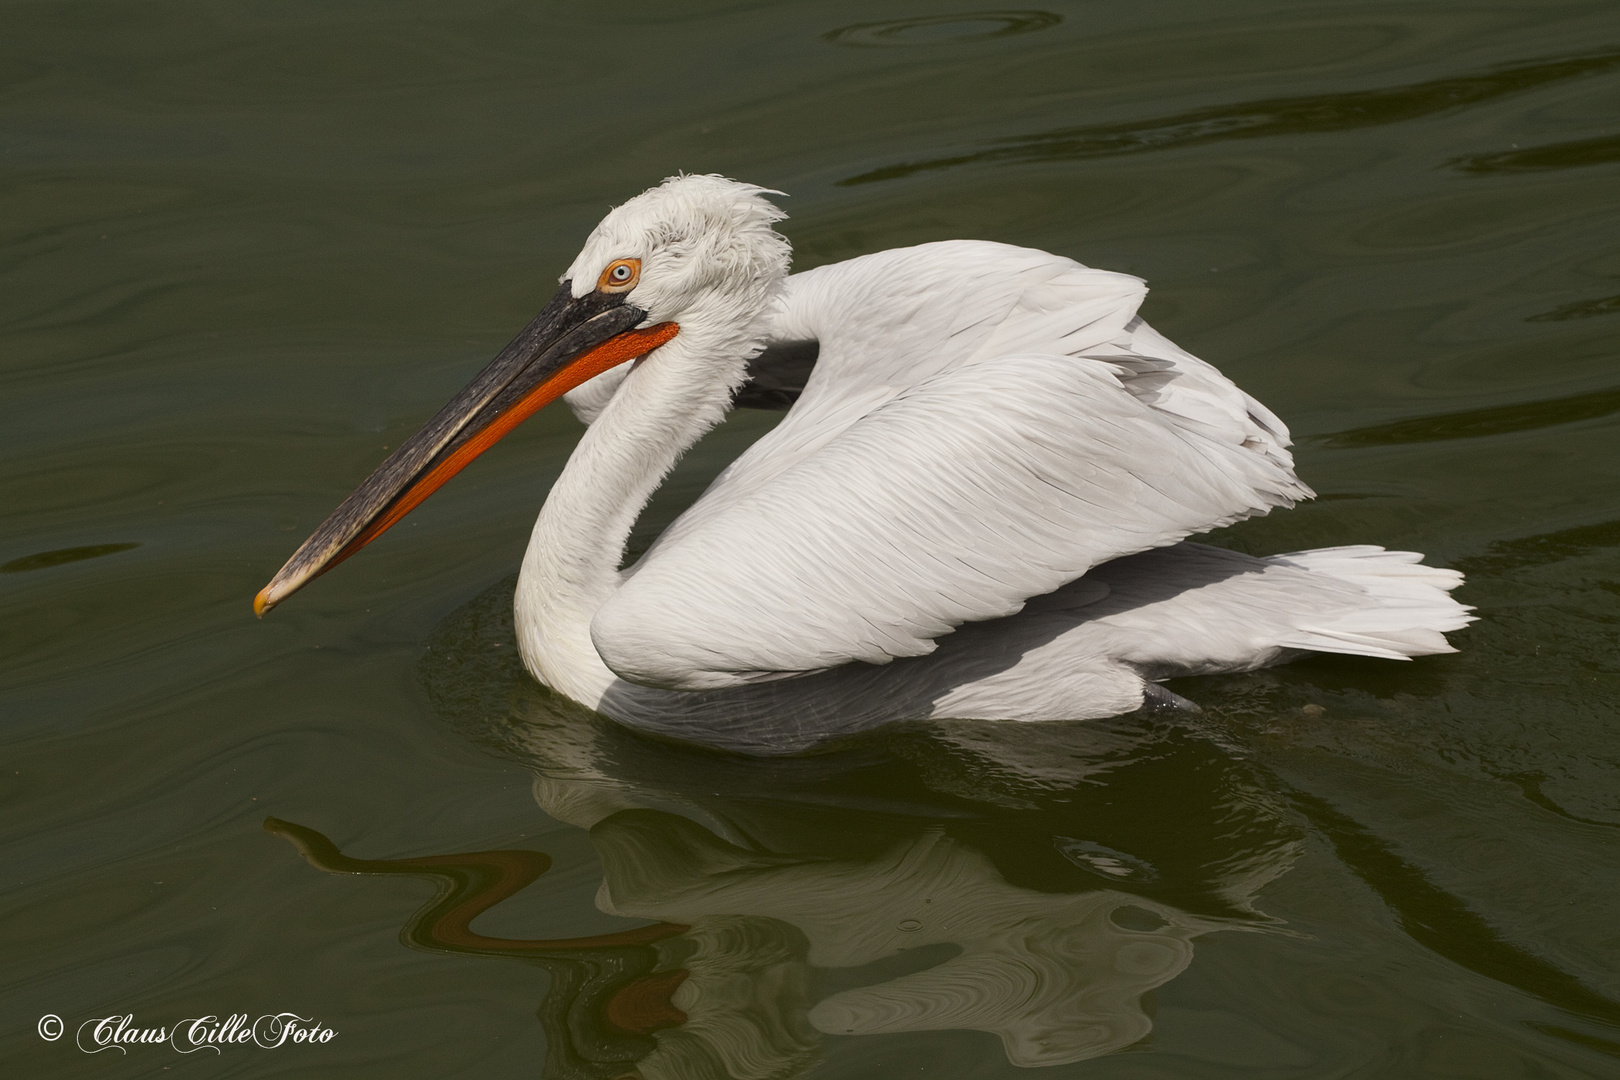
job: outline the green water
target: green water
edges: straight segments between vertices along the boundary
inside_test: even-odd
[[[0,6],[0,845],[0,1056],[7,1076],[245,1075],[651,1077],[1599,1077],[1620,1075],[1620,450],[1620,14],[1612,3],[1046,3],[1039,11],[896,3],[339,4],[85,1]],[[1324,658],[1250,676],[1176,682],[1203,718],[890,731],[830,754],[764,764],[651,743],[546,698],[515,665],[507,606],[527,527],[580,430],[561,410],[537,417],[363,555],[256,623],[250,597],[343,495],[530,319],[604,208],[677,170],[721,172],[784,190],[800,268],[902,244],[965,236],[1033,245],[1149,279],[1146,318],[1259,396],[1295,429],[1300,473],[1323,498],[1216,537],[1253,553],[1373,541],[1465,570],[1481,622],[1454,637],[1462,653],[1404,664]],[[286,1011],[338,1031],[325,1045],[81,1053],[73,1029],[116,1012],[151,1027],[202,1015]],[[740,412],[686,459],[637,529],[644,544],[775,416]],[[270,815],[328,836],[345,859],[427,861],[331,877],[260,825]],[[445,913],[489,901],[495,866],[545,872],[459,932]],[[47,1012],[67,1022],[59,1042],[35,1034]]]

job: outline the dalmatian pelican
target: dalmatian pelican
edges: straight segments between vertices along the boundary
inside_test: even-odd
[[[902,718],[1091,719],[1184,700],[1157,684],[1170,676],[1253,670],[1316,651],[1398,659],[1455,651],[1442,635],[1472,620],[1449,594],[1462,575],[1374,545],[1327,548],[1261,558],[1191,542],[1186,538],[1313,496],[1295,474],[1285,424],[1215,369],[1158,334],[1138,316],[1145,283],[1039,250],[961,239],[886,251],[794,274],[771,191],[713,175],[678,175],[613,209],[592,233],[542,313],[416,434],[397,448],[324,522],[254,599],[260,615],[379,536],[521,421],[564,394],[588,427],[538,513],[514,597],[516,634],[526,668],[554,691],[633,727],[747,749],[788,750]],[[751,392],[792,402],[781,422],[734,461],[633,566],[620,567],[636,517],[680,456]]]

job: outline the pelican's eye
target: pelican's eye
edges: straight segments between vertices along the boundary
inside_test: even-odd
[[[597,288],[603,292],[624,292],[634,287],[639,279],[641,265],[639,259],[621,259],[609,264],[601,274]]]

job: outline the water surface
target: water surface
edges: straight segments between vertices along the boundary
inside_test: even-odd
[[[651,1077],[1604,1077],[1620,1072],[1620,623],[1620,254],[1620,20],[1611,3],[1048,3],[1037,9],[891,3],[347,4],[82,1],[7,4],[0,50],[0,693],[4,1059],[17,1076],[240,1075]],[[1030,244],[1149,279],[1148,320],[1237,379],[1292,424],[1315,503],[1219,533],[1214,541],[1257,553],[1370,541],[1463,569],[1481,622],[1454,637],[1462,653],[1401,664],[1324,657],[1260,674],[1174,683],[1207,711],[1196,721],[1137,716],[1095,725],[953,725],[883,732],[825,754],[764,764],[644,740],[554,699],[526,680],[513,657],[508,596],[530,522],[580,430],[565,412],[541,414],[362,556],[256,623],[250,597],[339,499],[529,320],[604,209],[677,170],[717,171],[787,191],[799,268],[899,245],[963,236]],[[286,1009],[338,1030],[329,1044],[179,1056],[165,1046],[86,1056],[70,1044],[77,1021],[132,1011],[142,1023]],[[637,528],[639,550],[775,417],[741,411],[686,458]],[[34,1030],[48,1012],[71,1028],[54,1044]]]

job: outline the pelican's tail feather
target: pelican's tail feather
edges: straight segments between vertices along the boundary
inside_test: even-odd
[[[1475,620],[1470,606],[1459,603],[1447,594],[1464,582],[1459,571],[1423,565],[1420,552],[1388,551],[1370,544],[1308,550],[1270,557],[1267,562],[1332,578],[1359,588],[1368,597],[1365,604],[1330,609],[1319,619],[1302,619],[1295,630],[1278,644],[1286,648],[1394,659],[1458,651],[1443,637],[1446,631],[1458,630]]]

